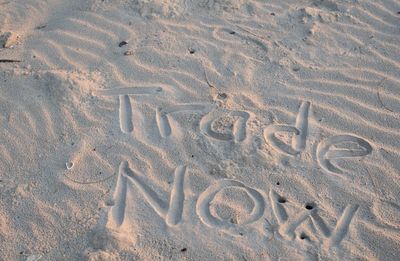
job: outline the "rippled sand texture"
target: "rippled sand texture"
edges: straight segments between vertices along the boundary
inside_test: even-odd
[[[10,31],[14,37],[11,48],[0,48],[0,59],[21,61],[0,63],[0,260],[312,260],[397,260],[400,253],[400,130],[400,2],[393,0],[338,0],[239,1],[216,0],[80,0],[14,1],[0,0],[0,35]]]

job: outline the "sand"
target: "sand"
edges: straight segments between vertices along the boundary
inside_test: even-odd
[[[0,260],[374,260],[398,260],[400,253],[400,12],[400,2],[395,0],[236,0],[45,0],[0,0]]]

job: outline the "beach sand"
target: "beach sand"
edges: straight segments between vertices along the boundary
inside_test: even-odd
[[[400,2],[396,0],[236,0],[45,0],[0,0],[0,260],[375,260],[400,260]]]

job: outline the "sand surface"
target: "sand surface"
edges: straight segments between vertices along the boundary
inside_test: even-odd
[[[0,0],[0,260],[373,260],[400,260],[400,2],[396,0],[130,0]]]

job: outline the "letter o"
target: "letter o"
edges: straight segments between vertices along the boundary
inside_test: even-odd
[[[202,222],[211,227],[217,227],[223,229],[233,229],[242,227],[248,225],[257,221],[263,216],[265,208],[265,202],[263,196],[256,190],[248,187],[242,183],[238,181],[227,179],[218,180],[218,181],[206,189],[199,197],[197,201],[196,208],[197,215],[198,215]],[[243,223],[239,224],[234,224],[230,222],[220,219],[212,215],[210,211],[210,205],[215,196],[219,192],[223,189],[230,187],[236,187],[245,190],[254,203],[254,207],[250,215]]]

